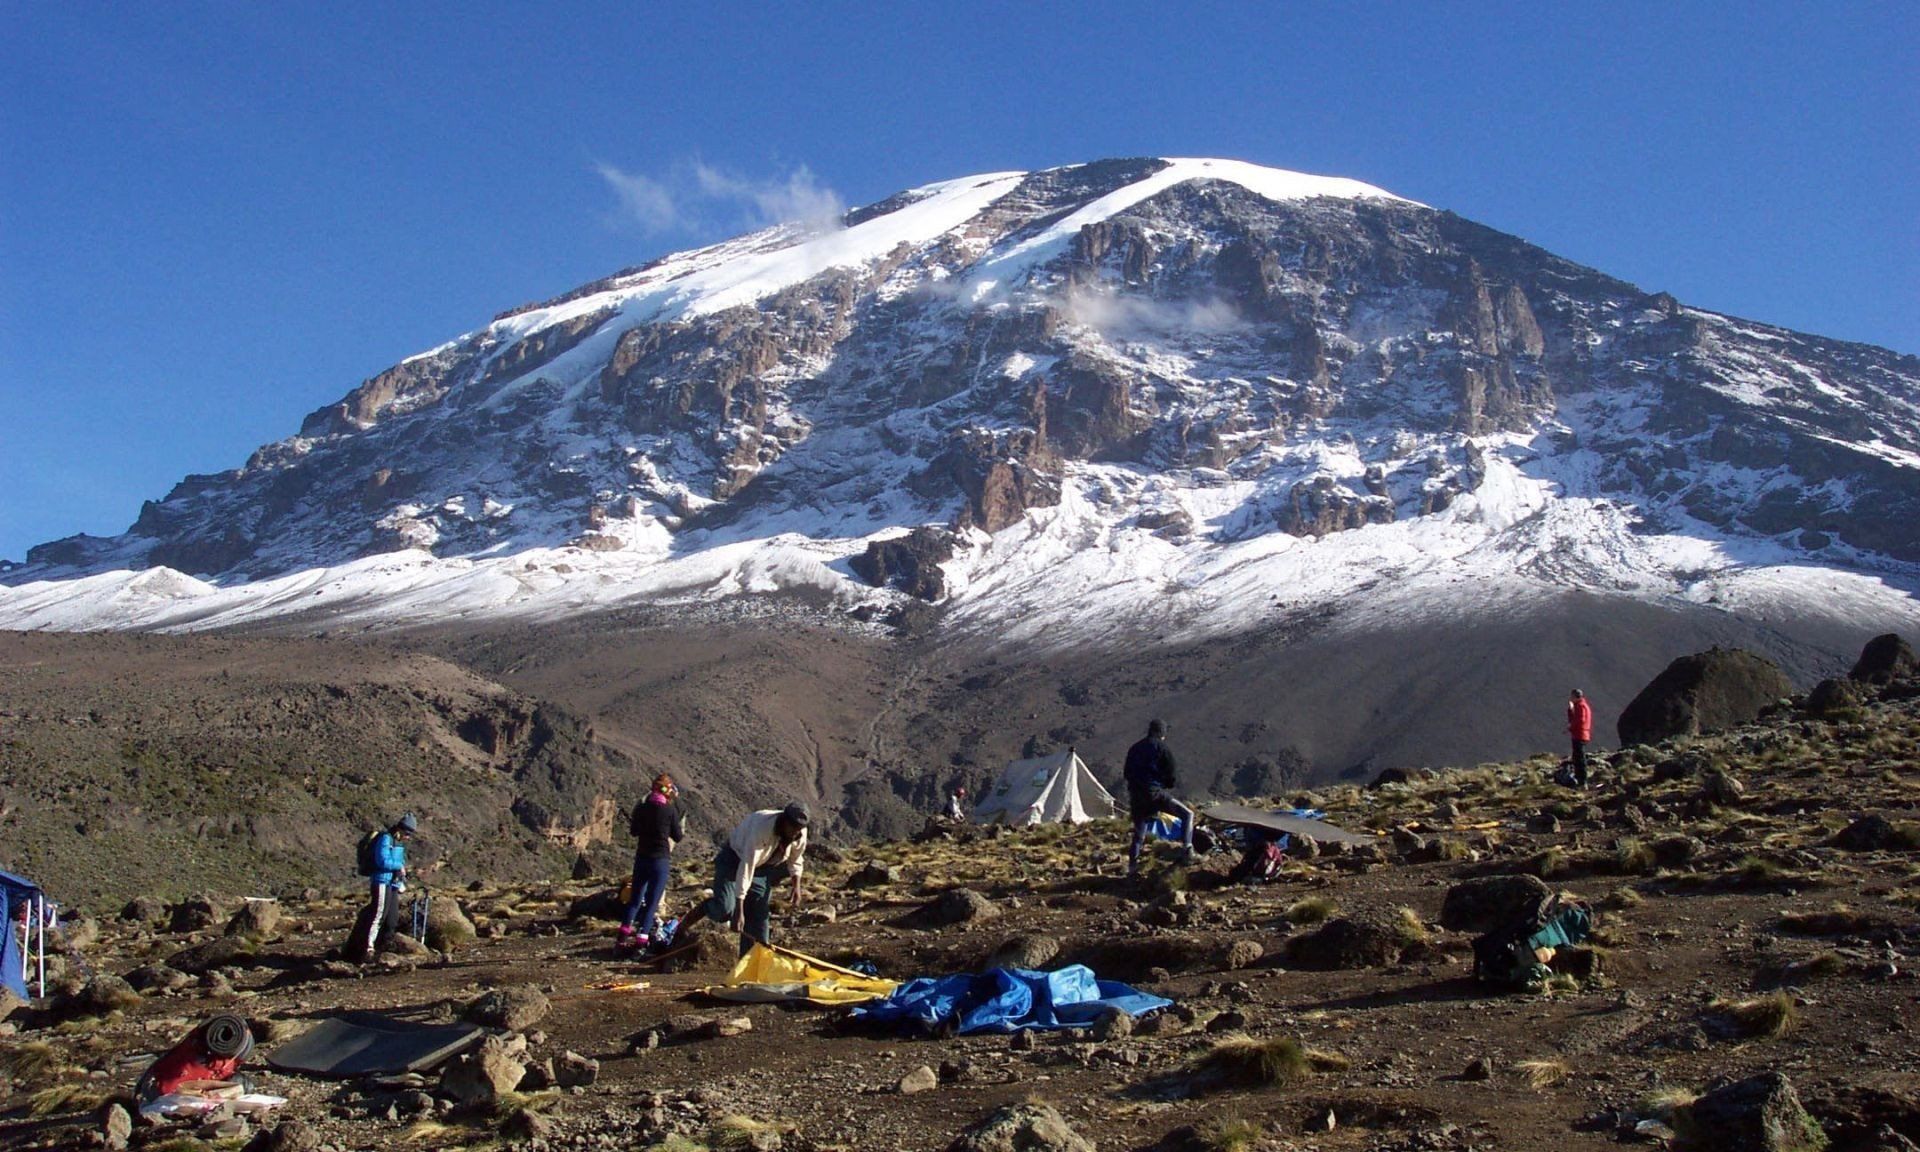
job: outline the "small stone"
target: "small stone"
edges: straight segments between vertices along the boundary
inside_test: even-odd
[[[1250,1015],[1241,1010],[1227,1010],[1215,1014],[1207,1023],[1205,1031],[1212,1033],[1243,1032],[1251,1026]]]
[[[1493,1063],[1489,1057],[1481,1056],[1471,1061],[1462,1074],[1462,1079],[1469,1081],[1488,1081],[1492,1079],[1494,1070]]]
[[[1033,1051],[1037,1046],[1037,1041],[1034,1033],[1030,1030],[1022,1030],[1014,1033],[1010,1039],[1008,1046],[1010,1050],[1020,1052]]]
[[[551,1004],[546,995],[533,985],[523,985],[518,987],[493,989],[468,1004],[463,1012],[463,1018],[471,1023],[511,1031],[525,1031],[551,1012]]]
[[[558,1063],[556,1082],[560,1087],[568,1089],[589,1086],[595,1083],[600,1071],[600,1062],[569,1050],[564,1052]]]
[[[730,1038],[739,1036],[752,1031],[753,1025],[751,1018],[746,1016],[738,1016],[713,1021],[711,1027],[711,1034],[717,1038]]]
[[[1095,1039],[1103,1042],[1121,1040],[1133,1035],[1135,1022],[1133,1016],[1117,1008],[1108,1008],[1095,1019],[1091,1032]]]
[[[522,1140],[543,1140],[552,1136],[555,1127],[553,1122],[538,1112],[526,1108],[522,1108],[515,1111],[502,1127],[502,1132],[511,1139]]]
[[[1227,949],[1223,962],[1223,967],[1229,970],[1235,970],[1247,967],[1260,959],[1264,952],[1262,945],[1257,941],[1248,939],[1235,940]]]
[[[901,1095],[913,1095],[933,1090],[939,1086],[938,1074],[930,1067],[922,1065],[902,1077],[896,1086]]]
[[[132,1115],[120,1103],[111,1103],[103,1110],[101,1128],[106,1148],[117,1151],[126,1149],[129,1145],[133,1129]]]

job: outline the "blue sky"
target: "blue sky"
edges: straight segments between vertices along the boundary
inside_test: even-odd
[[[0,558],[70,532],[117,533],[184,474],[230,468],[368,375],[521,303],[820,202],[861,203],[937,178],[1122,155],[1214,155],[1361,179],[1469,217],[1689,303],[1810,331],[1920,351],[1920,11],[1909,5],[1715,4],[1377,4],[409,5],[10,5],[0,68]]]

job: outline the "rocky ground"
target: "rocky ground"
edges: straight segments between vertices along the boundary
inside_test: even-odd
[[[1183,870],[1163,855],[1138,882],[1122,876],[1123,828],[1110,824],[863,844],[814,865],[808,905],[776,922],[780,941],[830,959],[866,958],[896,977],[973,970],[1008,947],[1041,967],[1076,961],[1173,998],[1177,1007],[1132,1025],[1042,1035],[929,1038],[861,1032],[827,1010],[715,1004],[697,991],[723,977],[731,950],[715,939],[686,971],[663,972],[613,956],[601,878],[553,885],[476,885],[435,891],[437,907],[463,906],[475,933],[442,926],[439,952],[392,955],[362,970],[326,958],[353,909],[343,894],[310,893],[230,920],[223,902],[144,903],[69,926],[59,997],[12,1010],[0,1028],[0,1146],[65,1149],[124,1138],[135,1147],[724,1149],[1578,1149],[1632,1142],[1714,1148],[1906,1149],[1920,1142],[1920,824],[1920,682],[1884,686],[1839,682],[1741,729],[1616,753],[1584,794],[1553,784],[1550,757],[1304,796],[1344,826],[1381,832],[1378,847],[1294,855],[1277,883],[1229,888],[1225,853]],[[501,1037],[473,1068],[412,1082],[337,1084],[263,1073],[264,1088],[292,1101],[261,1130],[246,1122],[122,1132],[112,1106],[149,1056],[220,1007],[248,1014],[271,1047],[342,1008],[491,1020]],[[1507,991],[1475,983],[1459,886],[1501,874],[1534,876],[1593,904],[1598,931],[1588,947],[1562,950],[1543,986]],[[978,893],[955,924],[908,928],[903,916],[957,888]],[[672,906],[694,897],[705,861],[685,851]],[[607,980],[646,980],[638,990],[594,988]]]

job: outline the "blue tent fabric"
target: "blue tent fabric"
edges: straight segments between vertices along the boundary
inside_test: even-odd
[[[5,927],[0,933],[0,985],[24,999],[30,998],[27,976],[27,958],[22,945],[19,925],[26,914],[21,909],[42,895],[42,889],[30,880],[0,871],[0,924]]]
[[[1088,1025],[1111,1008],[1136,1016],[1171,1006],[1172,1000],[1141,992],[1127,984],[1098,980],[1091,970],[1080,964],[1049,972],[999,968],[982,973],[917,978],[907,982],[886,999],[854,1007],[853,1017],[878,1023],[912,1023],[931,1029],[956,1020],[958,1034],[1014,1032],[1027,1029],[1054,1030]]]

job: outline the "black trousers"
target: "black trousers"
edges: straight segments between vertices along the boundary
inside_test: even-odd
[[[368,901],[357,918],[346,948],[347,955],[352,958],[371,959],[380,945],[392,939],[398,932],[400,908],[400,895],[391,883],[371,881]]]
[[[1586,753],[1587,741],[1571,738],[1571,763],[1576,781],[1583,786],[1588,783],[1588,769]]]

